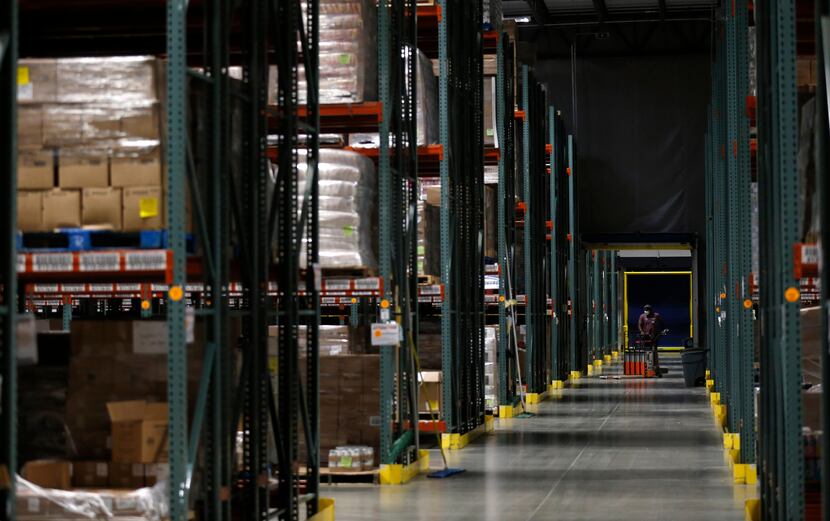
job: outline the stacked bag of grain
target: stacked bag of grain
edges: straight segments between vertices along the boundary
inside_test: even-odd
[[[151,57],[117,57],[46,60],[21,60],[18,71],[18,138],[19,152],[18,175],[18,223],[20,231],[50,231],[57,228],[93,227],[106,229],[132,231],[165,227],[160,93],[162,89],[161,62]]]
[[[376,202],[377,182],[374,164],[366,157],[352,151],[321,148],[318,161],[317,183],[319,190],[319,239],[320,267],[327,269],[343,269],[373,271],[377,265],[376,247],[377,227]],[[305,200],[307,172],[306,150],[299,150],[297,198],[299,203]],[[271,179],[270,190],[276,189],[277,170],[273,169]],[[306,249],[300,251],[300,262],[302,267],[307,266]],[[298,204],[298,216],[302,210],[302,204]]]
[[[377,14],[376,2],[372,0],[319,0],[319,72],[320,102],[325,104],[336,103],[356,103],[377,99],[377,47],[376,42]],[[305,69],[301,66],[299,71],[300,103],[306,103]],[[303,12],[306,12],[307,4],[303,3]]]

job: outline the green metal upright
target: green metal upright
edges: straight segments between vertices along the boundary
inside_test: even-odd
[[[532,196],[534,187],[532,182],[531,157],[532,152],[531,133],[532,121],[535,116],[532,112],[530,105],[532,93],[530,66],[522,64],[521,75],[522,94],[520,107],[525,113],[525,118],[521,126],[522,130],[522,199],[525,205],[523,239],[524,283],[524,291],[526,299],[525,314],[525,329],[526,333],[525,350],[525,367],[521,368],[528,391],[532,392],[532,385],[534,353],[538,342],[536,335],[536,324],[535,295],[538,290],[533,261],[534,233],[531,216],[535,214],[536,210],[533,206]]]
[[[7,202],[0,211],[0,284],[0,360],[2,366],[0,394],[0,472],[13,477],[17,471],[17,394],[16,345],[17,287],[17,258],[15,241],[16,223],[17,159],[17,87],[18,29],[17,0],[7,0],[0,8],[0,123],[0,168],[4,173],[0,178],[0,185]],[[2,504],[2,520],[12,520],[16,518],[15,505],[15,486],[13,481],[0,487],[0,500]]]
[[[185,330],[186,249],[185,244],[185,189],[187,145],[186,121],[187,117],[187,4],[186,0],[168,0],[167,9],[167,125],[167,214],[169,248],[173,255],[169,297],[167,304],[168,336],[168,386],[169,426],[168,430],[170,475],[169,498],[170,517],[172,521],[185,521],[188,517],[188,497],[187,466],[188,444],[187,364]]]
[[[513,44],[506,32],[501,34],[497,51],[497,130],[500,149],[497,214],[498,222],[499,296],[499,327],[497,364],[499,377],[499,405],[512,405],[515,397],[514,380],[511,375],[515,363],[512,354],[511,333],[510,328],[516,327],[508,318],[510,301],[515,298],[516,280],[514,257],[516,234],[515,213],[516,200],[515,187],[515,108]]]
[[[413,223],[417,210],[417,141],[415,119],[415,68],[416,60],[416,1],[394,2],[381,0],[378,5],[378,90],[383,112],[380,124],[379,167],[379,272],[384,282],[384,297],[401,329],[403,341],[397,352],[391,347],[381,348],[381,380],[380,384],[381,422],[380,462],[384,464],[396,463],[399,458],[406,464],[417,457],[415,438],[407,425],[417,425],[417,372],[414,365],[417,352],[417,231]],[[414,440],[404,447],[398,440]]]
[[[555,108],[551,105],[548,109],[548,144],[552,145],[549,155],[550,173],[548,177],[549,185],[549,219],[551,223],[549,250],[549,294],[552,302],[549,308],[551,312],[550,321],[550,380],[560,380],[559,325],[558,309],[560,304],[559,287],[558,235],[558,188],[560,179],[558,175],[559,167],[557,160],[559,147],[556,114]]]
[[[828,219],[830,183],[828,179],[828,169],[830,165],[830,115],[827,110],[830,105],[830,39],[830,2],[826,0],[816,0],[816,46],[817,62],[816,129],[816,165],[817,189],[820,199],[821,258],[830,259],[830,223]],[[830,381],[830,314],[830,271],[826,260],[820,274],[822,317],[822,327],[825,334],[822,337],[822,381]],[[824,391],[822,395],[821,415],[823,432],[830,432],[830,393]],[[830,437],[822,436],[821,444],[822,469],[830,469]],[[822,479],[822,505],[830,505],[830,479]],[[830,508],[825,508],[823,512],[824,520],[830,520]]]
[[[620,347],[619,318],[618,312],[620,308],[618,300],[617,290],[619,279],[617,271],[617,251],[611,251],[609,255],[610,259],[610,305],[609,309],[610,321],[610,348],[614,351],[618,351]]]
[[[592,264],[591,285],[593,318],[592,321],[592,333],[593,339],[592,346],[594,359],[601,358],[602,354],[602,292],[601,262],[602,256],[602,250],[592,250]]]
[[[610,280],[608,269],[609,267],[609,253],[606,249],[601,251],[600,263],[602,291],[600,312],[601,324],[602,329],[600,346],[602,350],[602,357],[609,351],[608,347],[610,335],[608,329],[609,326],[608,311],[609,306],[608,301],[610,292],[608,287]]]
[[[443,415],[448,431],[464,433],[484,423],[484,333],[483,246],[479,239],[483,224],[483,67],[482,0],[440,0],[441,14],[439,25],[439,133],[444,152],[440,165],[441,191],[441,278],[445,288],[442,310],[442,331]]]
[[[758,170],[760,225],[760,296],[761,344],[760,449],[759,453],[762,519],[775,521],[802,519],[804,515],[804,472],[803,467],[799,280],[795,278],[793,248],[799,240],[799,176],[797,166],[798,138],[796,72],[796,3],[782,0],[764,0],[755,4],[758,48]]]
[[[577,279],[576,272],[576,225],[574,179],[575,174],[574,147],[574,140],[572,135],[568,135],[567,144],[567,157],[568,165],[567,169],[568,181],[568,206],[569,212],[568,237],[569,245],[568,268],[569,314],[569,330],[570,364],[571,371],[581,371],[577,342],[577,292],[576,283]]]

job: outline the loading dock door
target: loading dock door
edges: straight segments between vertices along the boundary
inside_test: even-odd
[[[624,272],[624,322],[626,326],[625,337],[626,347],[634,344],[638,331],[637,323],[645,304],[651,304],[655,310],[661,314],[666,327],[670,330],[668,335],[662,338],[659,343],[660,349],[677,349],[682,348],[686,339],[693,336],[692,307],[692,271],[674,271],[672,272]]]

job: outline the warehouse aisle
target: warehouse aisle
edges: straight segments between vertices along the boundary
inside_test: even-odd
[[[337,521],[378,520],[572,520],[666,520],[743,520],[744,487],[733,487],[704,389],[685,389],[677,360],[665,362],[671,373],[661,380],[583,379],[578,388],[564,390],[559,398],[540,403],[537,417],[497,422],[497,431],[452,456],[451,465],[467,468],[466,473],[443,480],[421,478],[403,487],[373,487],[362,485],[323,486],[323,494],[334,498]],[[434,467],[441,457],[435,450],[431,456]],[[606,369],[606,375],[618,371],[617,367]]]

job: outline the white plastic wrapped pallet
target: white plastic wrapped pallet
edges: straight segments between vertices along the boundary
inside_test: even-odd
[[[377,267],[376,246],[376,205],[377,183],[374,165],[369,159],[355,152],[321,148],[318,167],[319,209],[319,237],[320,267],[325,268],[366,269],[373,270]],[[301,150],[297,153],[300,160],[298,167],[298,201],[302,201],[306,190],[307,167],[305,162],[306,150]],[[300,261],[302,268],[307,266],[306,251],[300,251]],[[272,189],[276,179],[272,177]]]

